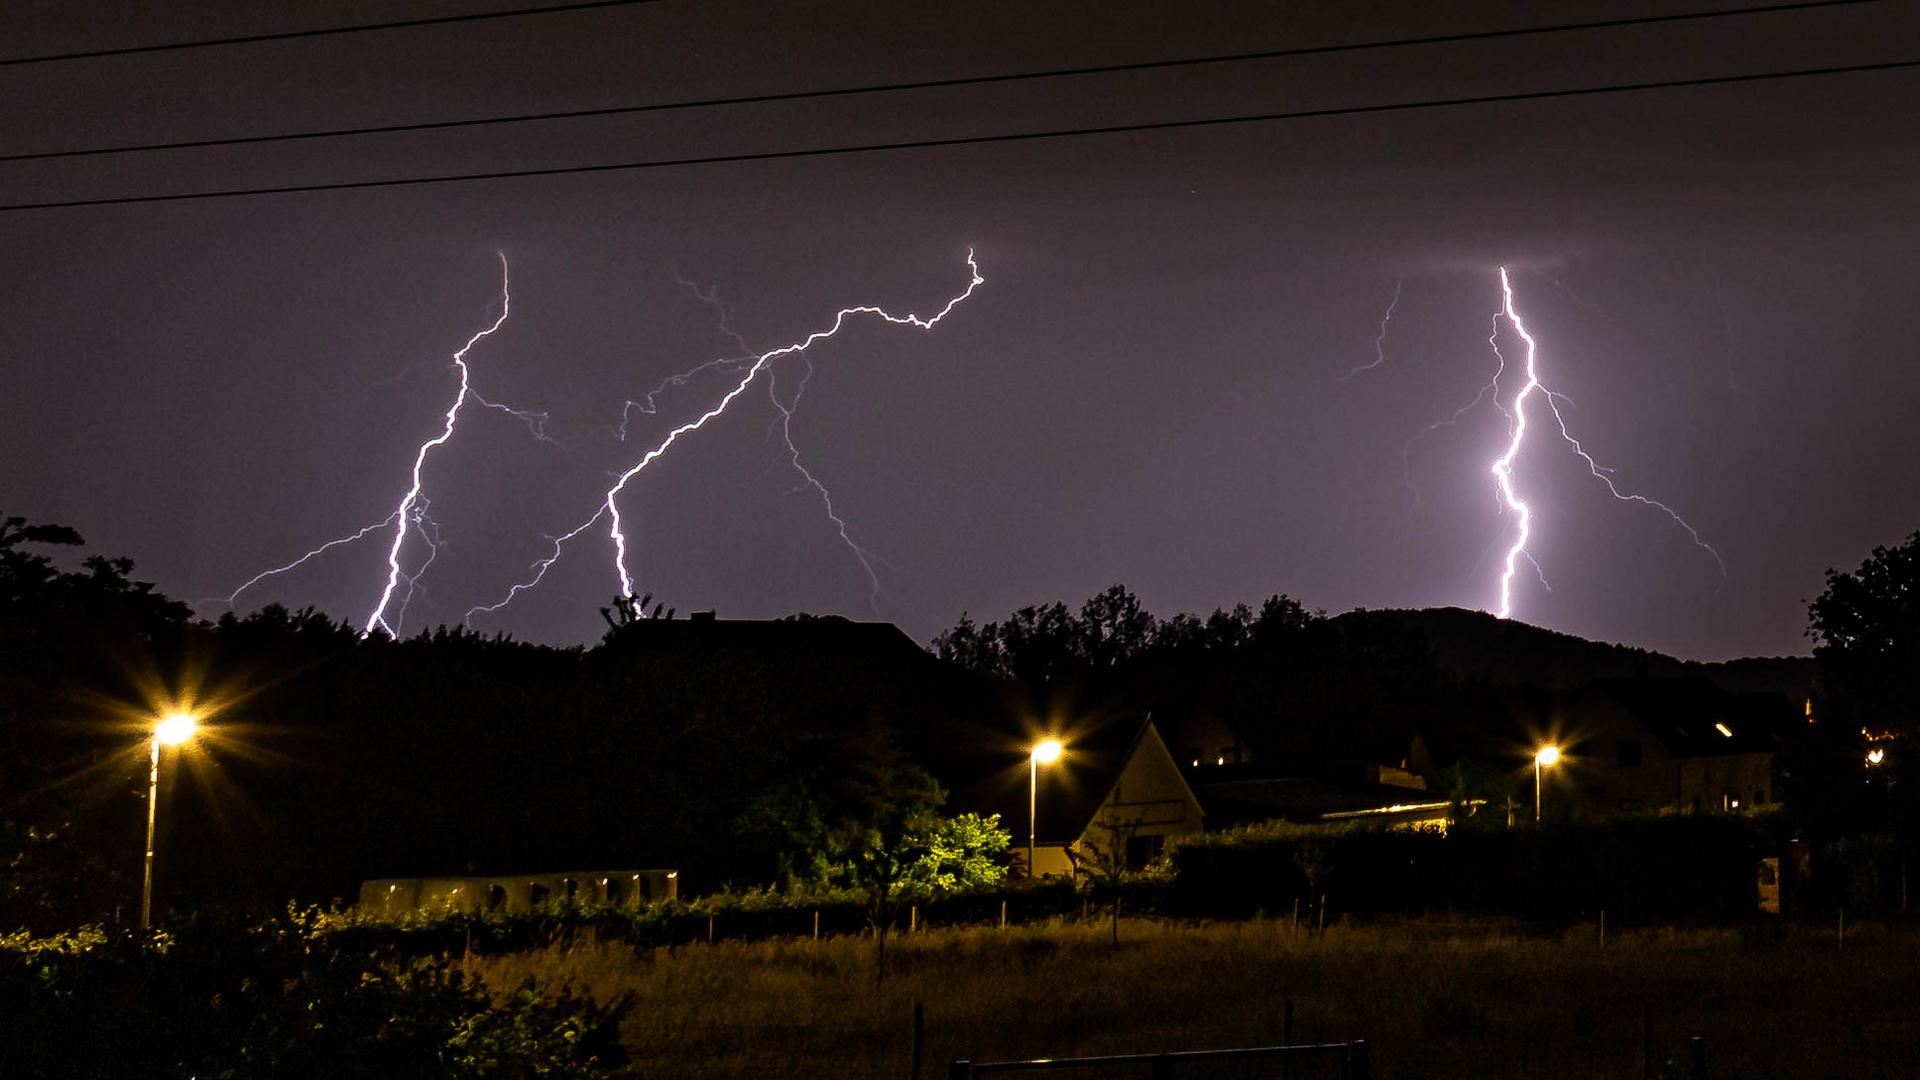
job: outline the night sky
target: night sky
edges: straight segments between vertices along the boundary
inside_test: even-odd
[[[1725,557],[1726,574],[1658,509],[1616,502],[1551,430],[1539,397],[1514,481],[1536,510],[1532,550],[1552,590],[1523,568],[1513,613],[1530,623],[1703,659],[1805,651],[1805,606],[1824,574],[1920,527],[1918,70],[1098,137],[543,178],[0,214],[0,508],[71,526],[180,598],[221,598],[254,574],[390,515],[458,387],[449,354],[498,315],[500,251],[512,264],[511,317],[469,354],[476,392],[548,416],[545,444],[514,418],[468,403],[454,437],[428,457],[424,485],[445,543],[405,618],[408,633],[495,600],[671,425],[700,415],[731,383],[713,373],[675,389],[619,443],[609,425],[666,375],[739,351],[684,280],[715,291],[755,350],[801,340],[853,304],[928,315],[966,287],[970,245],[987,282],[931,332],[859,319],[809,353],[816,369],[791,426],[804,461],[881,564],[878,614],[922,640],[955,621],[1126,583],[1162,615],[1289,593],[1316,607],[1497,606],[1499,560],[1513,534],[1487,468],[1507,442],[1507,420],[1487,402],[1406,448],[1409,439],[1474,399],[1498,363],[1488,344],[1503,263],[1569,426],[1622,488],[1668,503]],[[0,69],[0,153],[652,102],[1157,59],[1734,6],[1708,3],[748,4],[670,0],[650,6]],[[1814,12],[997,86],[268,146],[0,164],[0,203],[431,175],[1091,126],[1920,58],[1920,4],[1881,2]],[[862,569],[785,458],[763,384],[632,481],[623,499],[638,586],[680,609],[761,618],[803,611],[875,618]],[[0,55],[11,56],[471,11],[482,1],[153,5],[17,0],[0,9]],[[550,643],[592,640],[617,583],[604,531],[573,542],[540,588],[473,625]],[[242,610],[277,601],[363,622],[384,581],[385,534],[344,546],[241,595]],[[804,363],[773,366],[788,398]]]

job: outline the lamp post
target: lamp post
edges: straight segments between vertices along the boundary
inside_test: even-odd
[[[1560,749],[1552,744],[1539,748],[1534,757],[1535,791],[1535,825],[1541,824],[1542,816],[1542,771],[1544,767],[1550,767],[1556,764],[1560,757]]]
[[[150,771],[143,888],[140,915],[140,926],[143,930],[151,928],[151,910],[155,854],[155,837],[161,745],[179,745],[192,738],[198,724],[195,716],[186,712],[172,712],[160,719],[150,739]]]
[[[1037,777],[1039,764],[1050,764],[1058,760],[1063,752],[1063,745],[1058,739],[1046,738],[1035,744],[1029,755],[1030,772],[1029,835],[1027,869],[1029,879],[1037,876],[1035,867],[1037,804]]]

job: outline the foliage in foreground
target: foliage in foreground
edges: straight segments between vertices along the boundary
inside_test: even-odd
[[[52,939],[0,938],[0,1075],[135,1078],[334,1078],[346,1076],[443,1077],[615,1077],[629,1075],[617,1031],[632,1002],[623,995],[604,1005],[565,988],[549,997],[531,977],[499,995],[443,958],[396,961],[319,934],[314,920],[297,916],[250,928],[187,923],[159,938],[98,929]]]

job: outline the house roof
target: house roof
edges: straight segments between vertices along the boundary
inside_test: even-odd
[[[1705,678],[1606,680],[1594,682],[1591,692],[1613,700],[1673,754],[1682,758],[1772,751],[1795,717],[1793,703],[1783,695],[1770,693],[1727,693]]]

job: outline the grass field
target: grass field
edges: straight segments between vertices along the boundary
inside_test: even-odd
[[[1609,934],[1603,950],[1594,925],[1543,938],[1500,923],[1423,920],[1333,927],[1322,938],[1291,934],[1285,921],[1195,926],[1123,920],[1116,949],[1104,924],[931,931],[891,939],[888,978],[876,986],[870,938],[700,945],[648,951],[592,945],[469,960],[468,967],[496,988],[530,976],[608,996],[631,991],[639,1000],[622,1033],[644,1077],[908,1077],[913,1002],[926,1004],[927,1078],[943,1077],[950,1057],[985,1060],[1279,1043],[1284,1003],[1295,1003],[1295,1041],[1370,1040],[1376,1078],[1639,1077],[1645,1007],[1652,1006],[1656,1044],[1666,1057],[1683,1058],[1687,1035],[1705,1036],[1710,1076],[1731,1078],[1920,1077],[1920,935],[1851,927],[1843,949],[1830,930],[1641,930]],[[1313,1080],[1315,1071],[1295,1067],[1294,1080]]]

